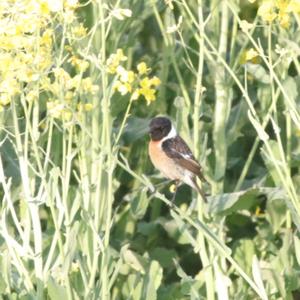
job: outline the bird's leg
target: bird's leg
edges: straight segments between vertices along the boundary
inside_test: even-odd
[[[180,181],[179,180],[175,180],[175,191],[174,191],[171,201],[173,205],[176,197],[177,190],[180,183]]]

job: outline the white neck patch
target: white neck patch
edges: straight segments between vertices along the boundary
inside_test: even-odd
[[[172,127],[170,132],[169,132],[167,136],[164,137],[161,141],[163,142],[168,139],[173,138],[177,136],[177,134],[176,130],[172,124]]]

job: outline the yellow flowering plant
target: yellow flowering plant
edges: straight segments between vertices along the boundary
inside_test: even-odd
[[[13,98],[17,98],[24,93],[24,98],[30,103],[39,99],[41,93],[48,94],[48,99],[46,98],[46,106],[49,115],[58,118],[66,114],[69,118],[76,109],[76,104],[69,100],[84,99],[85,95],[96,94],[99,85],[95,85],[89,77],[83,78],[83,74],[89,67],[89,62],[71,53],[68,62],[77,71],[82,75],[72,77],[66,67],[57,67],[53,64],[55,32],[54,27],[55,23],[60,17],[68,19],[68,25],[72,28],[71,35],[68,40],[70,44],[77,39],[87,36],[87,32],[82,23],[78,23],[75,14],[75,10],[79,5],[77,0],[60,1],[38,0],[40,1],[26,0],[18,0],[13,4],[1,5],[0,14],[0,75],[1,79],[0,88],[0,112],[11,103]],[[66,97],[62,96],[61,91],[62,86]],[[53,81],[48,80],[53,73]],[[48,81],[47,85],[39,83]],[[52,22],[48,21],[52,18]],[[65,111],[69,111],[68,115]],[[26,85],[25,89],[22,87]]]
[[[144,97],[148,106],[152,102],[156,100],[156,89],[161,83],[160,79],[157,76],[149,77],[149,73],[151,70],[144,61],[140,62],[136,67],[137,71],[129,70],[125,69],[122,65],[127,59],[122,49],[117,49],[116,53],[111,54],[107,60],[106,65],[108,73],[114,75],[113,89],[118,92],[123,96],[130,94],[130,100],[125,113],[120,127],[119,132],[115,140],[115,144],[117,144],[123,132],[131,107],[133,101],[137,100],[140,96]]]
[[[139,96],[143,96],[147,102],[147,105],[156,100],[156,89],[161,83],[160,79],[156,76],[152,77],[147,76],[151,70],[145,62],[140,62],[137,66],[137,73],[132,70],[127,70],[120,64],[128,59],[124,54],[122,49],[118,49],[115,54],[111,54],[106,63],[107,65],[108,72],[115,75],[115,81],[113,87],[118,92],[123,96],[127,94],[131,94],[131,100],[137,100]]]
[[[0,4],[0,173],[1,214],[0,229],[0,299],[170,299],[186,299],[190,297],[206,299],[291,299],[299,294],[300,213],[299,194],[300,121],[299,110],[300,73],[299,50],[299,0],[196,1],[152,0],[141,1],[81,0],[2,0]],[[189,187],[180,186],[174,204],[169,201],[169,192],[175,192],[173,184],[169,190],[154,171],[148,156],[149,120],[157,114],[169,115],[201,165],[208,182],[203,184],[209,203],[204,203]]]
[[[289,28],[291,20],[291,16],[293,12],[294,13],[298,14],[300,11],[300,1],[298,0],[263,0],[259,6],[258,12],[257,12],[260,17],[261,17],[263,21],[270,23],[277,20],[282,28]]]

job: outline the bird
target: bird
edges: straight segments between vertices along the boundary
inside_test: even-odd
[[[197,191],[207,203],[207,199],[204,193],[197,183],[196,178],[199,177],[202,182],[207,182],[202,173],[202,169],[186,142],[178,135],[176,130],[169,118],[161,116],[151,119],[149,126],[150,140],[148,150],[151,161],[155,168],[159,170],[165,177],[175,181],[175,190],[172,201],[175,199],[176,192],[179,185],[182,182],[188,185]]]

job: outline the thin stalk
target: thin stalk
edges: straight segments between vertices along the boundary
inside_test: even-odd
[[[185,101],[185,105],[190,108],[191,100],[189,94],[187,90],[177,62],[173,48],[174,48],[174,45],[173,45],[171,40],[166,32],[166,30],[159,12],[158,11],[156,4],[153,0],[150,1],[152,1],[152,5],[155,17],[160,29],[160,31],[163,36],[164,42],[166,45],[169,51],[171,52],[169,57],[170,57],[172,65],[179,83],[180,88],[182,92],[183,97]]]
[[[268,58],[269,57],[264,54],[263,48],[260,44],[260,43],[255,41],[253,37],[248,33],[250,32],[245,31],[245,34],[252,44],[257,52],[261,55],[260,56],[267,67],[270,73],[270,76],[272,76],[275,82],[279,88],[283,95],[290,113],[292,120],[294,121],[298,128],[300,128],[300,115],[296,107],[295,101],[292,101],[287,92],[284,88],[282,84],[280,79],[276,73],[273,67],[269,62]],[[232,13],[238,21],[239,25],[241,25],[241,20],[235,10],[235,9],[230,2],[226,1],[225,1],[230,9]]]
[[[234,189],[234,192],[239,191],[242,185],[247,174],[256,152],[261,140],[260,140],[259,136],[256,136],[255,140],[248,155],[247,159],[240,174],[239,178]],[[274,111],[274,106],[276,106],[278,100],[280,95],[280,91],[278,88],[277,90],[274,97],[275,97],[273,102],[272,100],[271,106],[269,107],[268,111],[263,120],[262,127],[265,131],[265,129],[269,122],[273,111]],[[247,70],[245,67],[245,73],[244,77],[246,81],[247,75]],[[246,86],[246,82],[245,81],[245,83]]]
[[[125,114],[124,114],[122,122],[119,129],[118,134],[115,140],[114,145],[116,146],[118,143],[120,139],[121,135],[122,135],[125,128],[126,123],[128,118],[130,114],[130,110],[133,102],[134,101],[131,97],[127,106],[127,108]]]
[[[213,193],[222,193],[224,186],[224,178],[226,169],[227,159],[226,125],[227,125],[228,114],[230,110],[231,105],[227,89],[225,83],[225,71],[224,67],[221,62],[220,58],[225,59],[227,49],[228,31],[228,24],[229,20],[228,9],[225,1],[223,1],[222,6],[219,43],[218,54],[218,59],[215,72],[215,103],[213,136],[215,156],[215,167],[214,176],[217,181],[213,186]]]
[[[20,256],[19,249],[16,248],[16,241],[12,238],[10,236],[7,228],[6,211],[4,210],[1,215],[1,235],[4,239],[6,243],[8,253],[14,263],[13,263],[17,271],[20,275],[20,276],[24,281],[24,285],[27,291],[31,293],[33,292],[34,288],[33,284],[31,280],[31,277]]]
[[[93,105],[96,109],[92,116],[92,137],[91,150],[92,154],[90,164],[91,171],[90,174],[90,183],[97,188],[90,193],[91,197],[89,208],[93,208],[95,212],[93,222],[97,231],[99,230],[100,218],[100,205],[104,206],[103,199],[104,189],[102,192],[101,198],[99,194],[99,186],[102,182],[102,170],[101,168],[104,162],[104,155],[107,148],[101,143],[102,149],[100,157],[99,154],[99,144],[100,134],[103,136],[103,131],[106,126],[105,120],[101,116],[101,108],[103,110],[105,100],[106,84],[105,86],[104,71],[102,67],[101,79],[102,99],[100,107],[98,97],[93,97]],[[104,65],[106,55],[105,50],[105,26],[103,8],[103,0],[93,3],[93,14],[94,30],[89,43],[88,48],[93,44],[94,51],[98,53],[101,58],[101,64]],[[97,243],[97,232],[92,232],[89,236],[92,240],[93,248],[93,252],[91,256],[91,262],[89,282],[86,294],[86,298],[88,298],[93,289],[95,284],[95,280],[99,267],[98,265],[99,261],[99,253]],[[103,276],[101,276],[100,278],[102,289],[101,294],[105,288]],[[102,133],[100,133],[100,124],[99,125],[100,119],[102,124]],[[100,32],[95,31],[99,25]],[[100,275],[102,274],[103,270],[101,265]],[[103,295],[101,298],[106,299]]]
[[[204,55],[204,41],[203,37],[204,29],[203,15],[202,6],[202,0],[198,0],[198,28],[200,40],[199,45],[199,57],[197,74],[196,89],[195,98],[193,108],[194,108],[193,115],[193,129],[194,151],[196,157],[199,157],[199,143],[200,145],[199,136],[199,119],[201,106],[202,94],[202,81],[203,77]],[[213,273],[213,269],[211,268],[211,264],[208,253],[209,253],[209,246],[205,244],[205,239],[203,234],[199,232],[197,239],[199,243],[200,247],[199,255],[205,271],[206,294],[206,298],[211,300],[215,299],[214,278]],[[198,219],[203,221],[203,203],[202,199],[198,194],[197,201],[197,205]]]
[[[33,234],[34,246],[34,259],[35,275],[37,279],[37,296],[42,296],[43,290],[42,279],[43,281],[43,271],[42,248],[42,233],[39,215],[39,211],[37,203],[34,203],[30,188],[30,180],[28,172],[28,162],[24,154],[23,143],[21,138],[15,101],[13,100],[11,104],[13,117],[13,123],[14,125],[16,146],[18,153],[19,164],[21,176],[22,186],[25,199],[29,209],[31,218]],[[28,122],[30,120],[25,120]]]
[[[19,220],[18,219],[17,214],[14,207],[13,202],[13,200],[11,198],[10,187],[11,189],[11,180],[7,181],[5,179],[4,170],[2,161],[2,157],[0,154],[0,182],[3,188],[4,193],[3,200],[5,202],[7,202],[8,210],[9,208],[12,218],[12,219],[20,237],[23,241],[23,246],[24,244],[24,231],[23,231]]]

